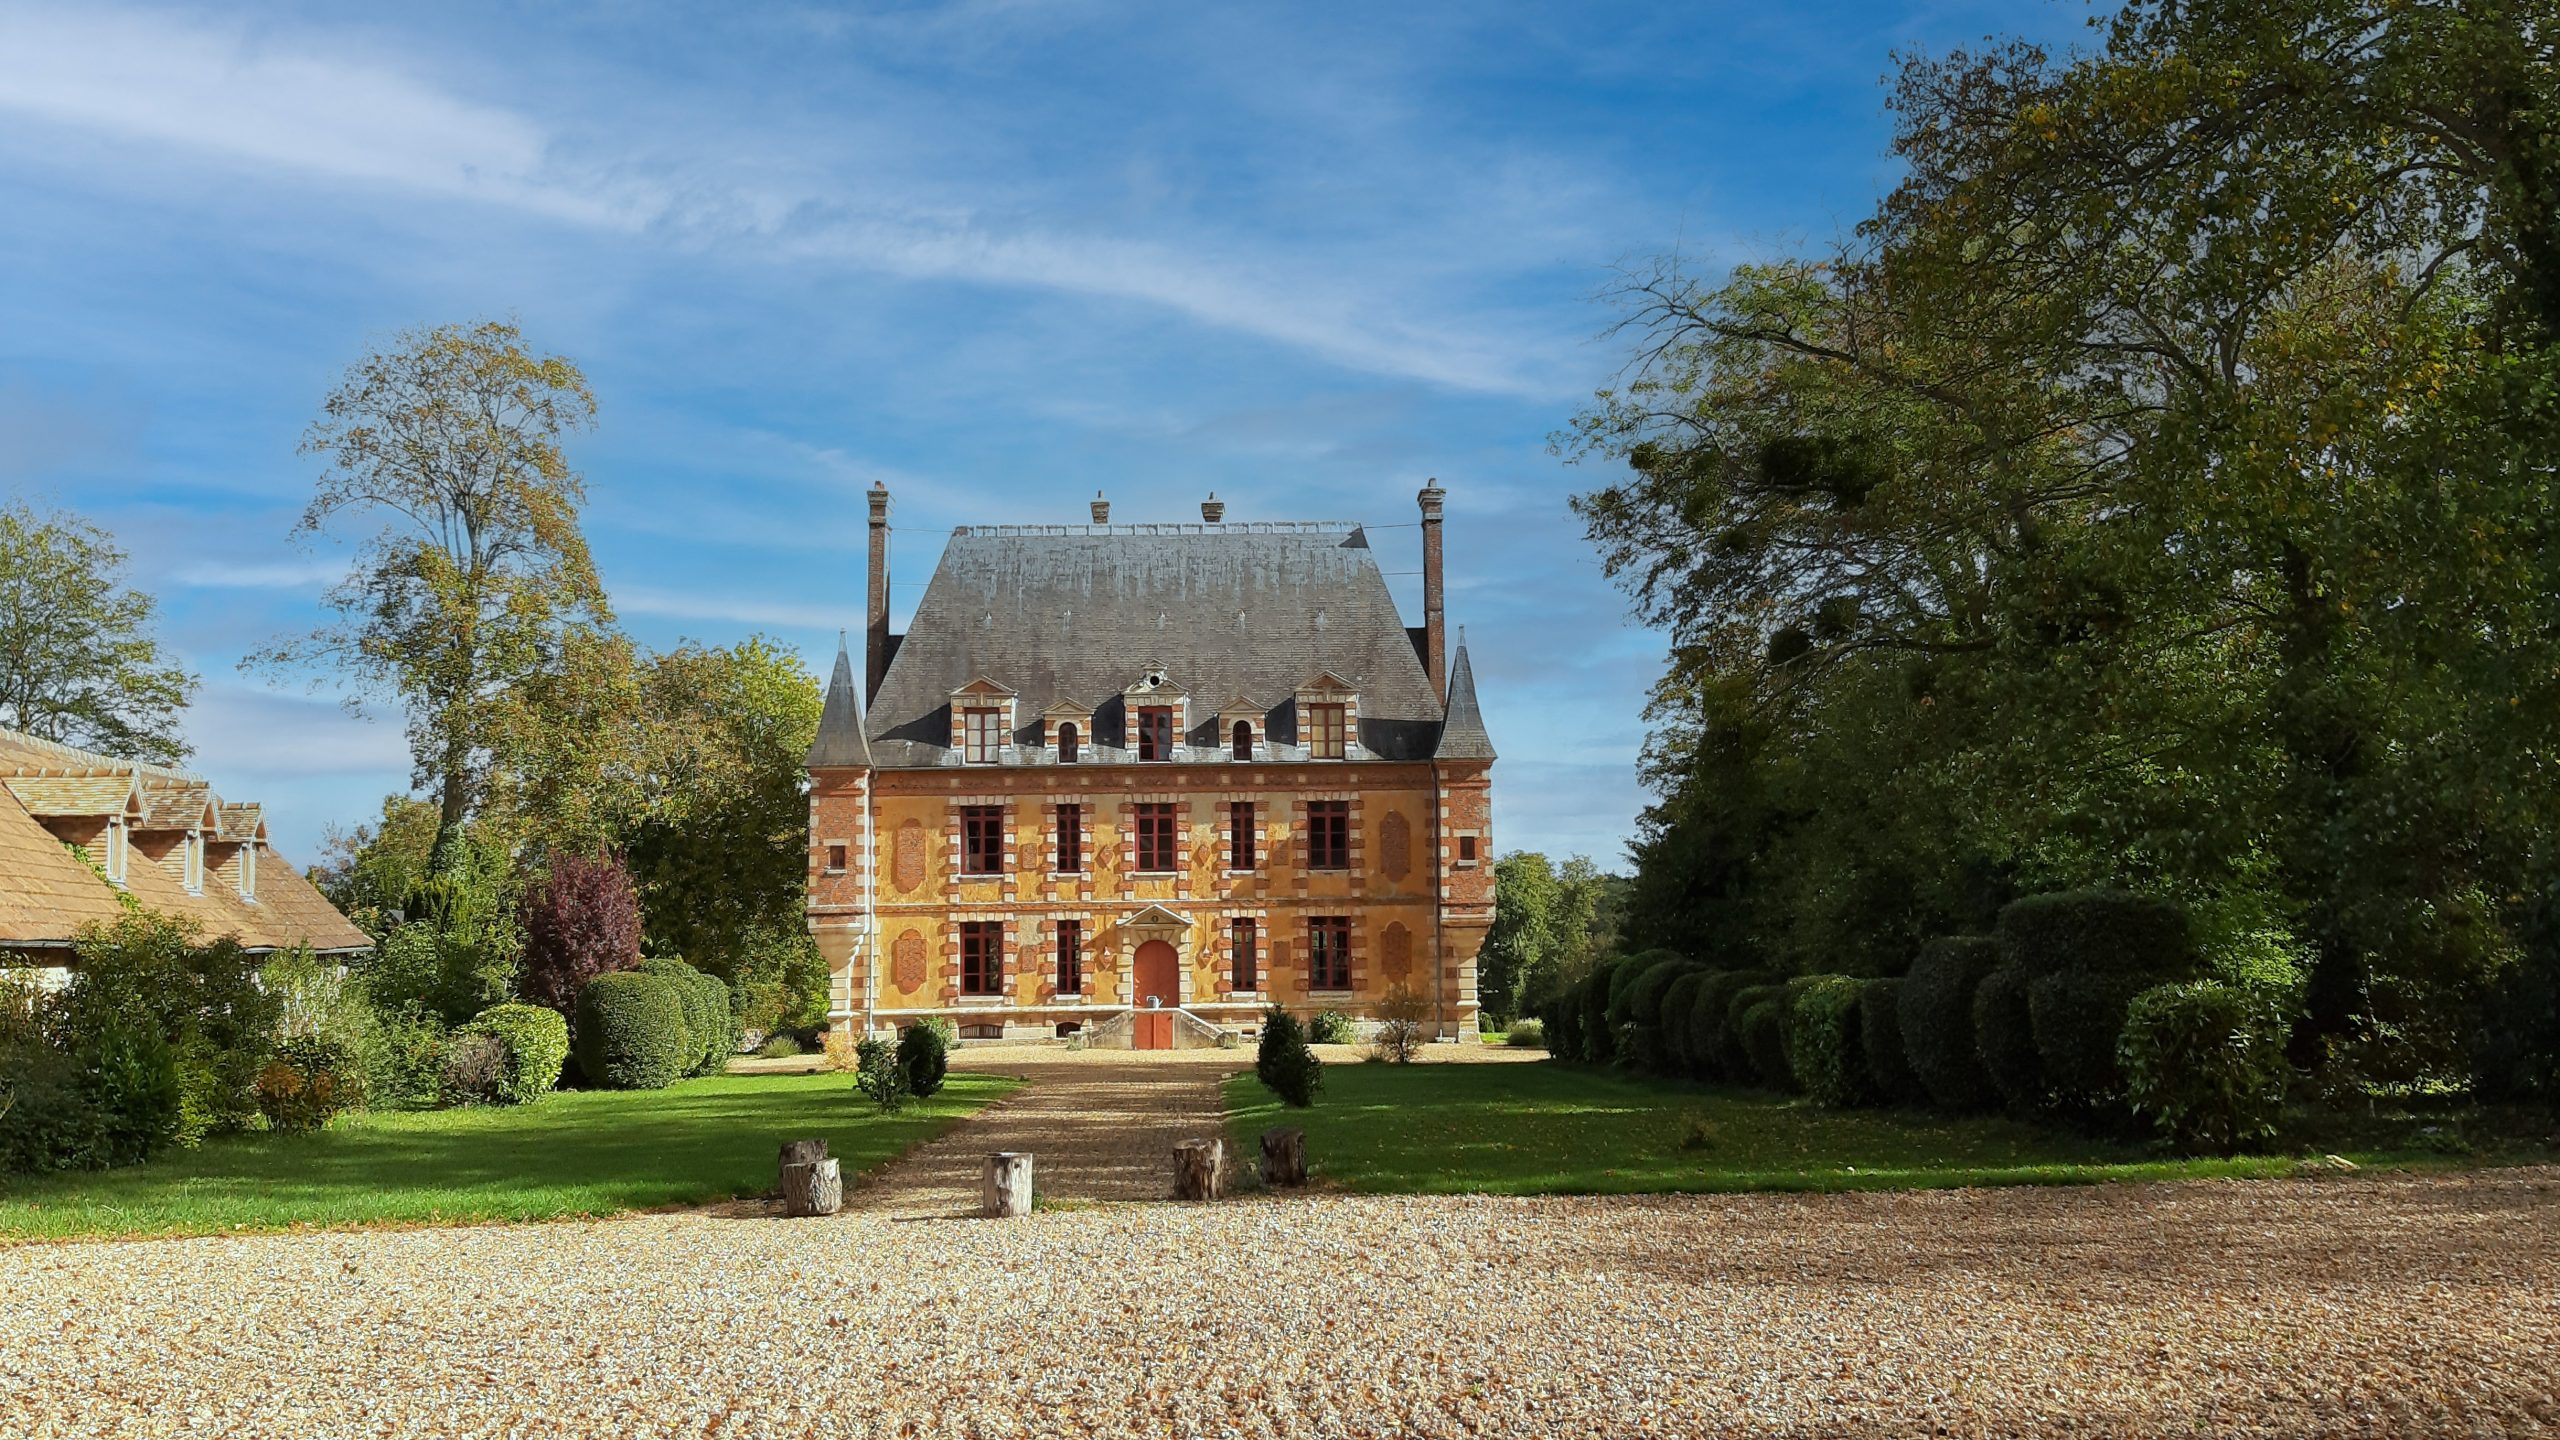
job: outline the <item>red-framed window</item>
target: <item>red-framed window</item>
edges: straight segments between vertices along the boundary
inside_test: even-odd
[[[1309,987],[1315,991],[1351,989],[1350,946],[1350,921],[1347,916],[1311,917],[1309,922]]]
[[[1169,707],[1144,707],[1136,711],[1135,722],[1137,759],[1142,762],[1167,762],[1173,760],[1173,710]]]
[[[1178,854],[1175,804],[1168,802],[1147,802],[1136,805],[1137,870],[1144,872],[1170,872],[1178,869]]]
[[[1004,962],[1001,921],[968,921],[961,924],[961,994],[972,996],[993,996],[1002,994]]]
[[[1239,720],[1233,724],[1231,735],[1231,754],[1234,761],[1249,762],[1254,758],[1254,746],[1253,727],[1249,721]]]
[[[1057,991],[1063,995],[1080,995],[1084,989],[1084,973],[1082,947],[1082,926],[1079,920],[1062,920],[1057,922],[1056,947]]]
[[[970,708],[963,711],[963,726],[964,764],[993,764],[998,762],[1004,738],[1002,710],[988,708]]]
[[[826,842],[824,849],[824,871],[829,874],[840,874],[846,871],[848,863],[848,845],[843,842]]]
[[[1478,837],[1471,835],[1459,836],[1459,863],[1472,865],[1478,861]]]
[[[1313,704],[1307,707],[1307,736],[1311,758],[1320,759],[1343,759],[1347,753],[1347,706],[1340,704]]]
[[[1062,764],[1080,764],[1080,735],[1078,725],[1074,722],[1062,722],[1057,729],[1057,761]]]
[[[1256,819],[1256,804],[1249,801],[1229,802],[1228,829],[1228,869],[1241,872],[1254,869],[1258,862]]]
[[[1258,923],[1249,917],[1231,920],[1230,937],[1231,987],[1236,993],[1250,993],[1259,991],[1259,944]]]
[[[1350,832],[1349,801],[1334,800],[1308,802],[1307,864],[1310,869],[1341,870],[1350,868]]]
[[[1062,874],[1081,874],[1084,868],[1082,849],[1082,805],[1073,803],[1056,805],[1054,813],[1056,862],[1055,871]]]
[[[1003,807],[982,805],[964,807],[962,811],[962,873],[980,876],[1001,874],[1003,869]]]

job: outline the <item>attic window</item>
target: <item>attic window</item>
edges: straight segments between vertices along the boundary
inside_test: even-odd
[[[1249,721],[1237,720],[1232,727],[1232,759],[1247,763],[1253,759],[1254,738],[1252,725]]]
[[[973,708],[963,711],[964,764],[996,764],[1000,758],[1003,735],[1003,711],[991,708]]]
[[[204,841],[200,832],[190,832],[184,840],[184,887],[189,894],[200,896],[203,892],[204,858]]]
[[[1142,762],[1165,762],[1173,759],[1173,710],[1169,707],[1144,707],[1137,710],[1135,722],[1137,759]]]
[[[1057,759],[1059,764],[1077,764],[1080,759],[1080,737],[1079,728],[1075,722],[1064,722],[1059,725],[1057,731]]]
[[[1307,722],[1309,753],[1314,759],[1344,759],[1347,752],[1347,706],[1337,703],[1309,704]]]
[[[256,868],[258,845],[254,841],[241,845],[239,855],[239,893],[244,900],[254,901],[256,897]]]
[[[120,886],[126,884],[129,842],[126,829],[121,817],[109,817],[104,846],[104,869],[110,883]]]

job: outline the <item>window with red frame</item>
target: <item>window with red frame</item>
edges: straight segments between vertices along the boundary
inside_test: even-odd
[[[1248,918],[1238,918],[1230,922],[1231,987],[1236,993],[1253,993],[1259,990],[1258,922]]]
[[[1348,801],[1315,801],[1308,804],[1307,864],[1310,869],[1340,870],[1349,868],[1349,848],[1350,825]]]
[[[1309,920],[1309,987],[1315,991],[1351,989],[1350,950],[1350,921],[1348,917],[1314,917]]]
[[[963,711],[964,764],[993,764],[998,762],[1003,741],[1002,710],[973,708]]]
[[[1061,995],[1080,995],[1084,988],[1081,922],[1076,920],[1060,920],[1057,925],[1056,947],[1057,989]]]
[[[964,874],[980,876],[1000,874],[1003,867],[1003,809],[998,806],[967,806],[962,810],[962,870]]]
[[[1137,759],[1142,762],[1165,762],[1173,759],[1173,710],[1168,707],[1148,707],[1137,710],[1135,718]]]
[[[1002,993],[1003,979],[1002,922],[988,921],[968,921],[961,924],[961,993],[970,996],[994,996]]]
[[[1228,870],[1241,872],[1253,870],[1258,862],[1255,802],[1241,801],[1229,803],[1228,832]]]
[[[1144,872],[1171,872],[1178,868],[1175,807],[1171,802],[1148,802],[1136,805],[1137,847],[1137,870]]]
[[[1062,804],[1055,807],[1056,843],[1056,874],[1081,874],[1084,868],[1082,857],[1082,808],[1080,804]]]

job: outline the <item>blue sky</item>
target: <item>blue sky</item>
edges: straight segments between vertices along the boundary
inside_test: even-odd
[[[164,634],[206,683],[188,724],[199,767],[230,797],[265,799],[280,843],[299,860],[408,778],[398,720],[237,672],[242,653],[309,624],[345,552],[289,538],[313,476],[294,443],[343,367],[400,328],[504,315],[587,370],[602,413],[573,453],[590,486],[589,537],[625,625],[652,645],[769,633],[824,667],[839,627],[860,628],[862,491],[879,479],[896,493],[900,623],[954,523],[1077,520],[1098,487],[1122,520],[1187,519],[1214,489],[1235,519],[1338,518],[1407,526],[1425,476],[1449,487],[1450,618],[1465,625],[1498,746],[1498,843],[1616,860],[1643,797],[1632,773],[1659,639],[1629,626],[1564,505],[1594,481],[1547,444],[1622,358],[1601,334],[1612,267],[1676,250],[1702,271],[1825,241],[1854,225],[1893,176],[1880,82],[1895,51],[1964,45],[1996,31],[2071,43],[2088,12],[2073,4],[1194,5],[966,0],[950,4],[201,5],[182,9],[0,0],[0,486],[112,528],[165,608]],[[1416,530],[1375,532],[1388,571],[1419,569]],[[1418,578],[1391,581],[1418,619]]]

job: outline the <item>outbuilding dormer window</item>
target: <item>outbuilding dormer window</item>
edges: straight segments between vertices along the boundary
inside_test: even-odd
[[[184,839],[183,881],[185,890],[192,895],[201,895],[203,891],[205,844],[202,832],[189,832]]]
[[[127,830],[121,817],[109,817],[104,840],[103,865],[109,882],[119,886],[126,885],[129,842]]]

